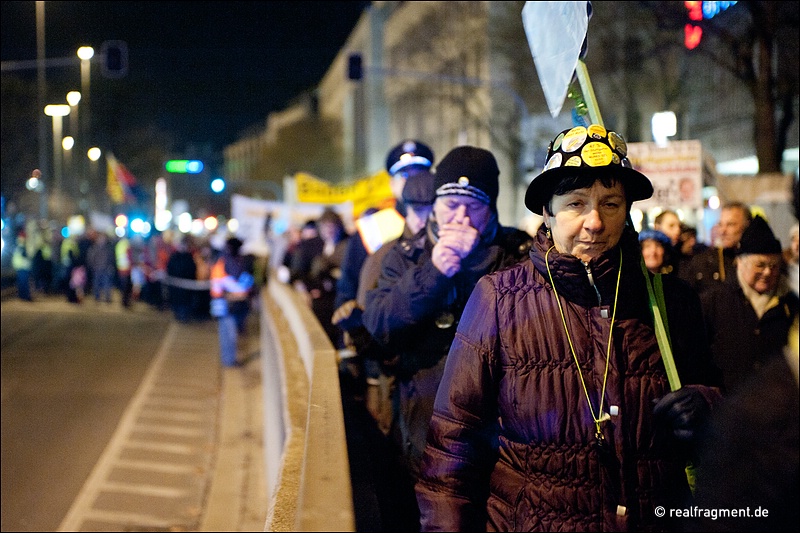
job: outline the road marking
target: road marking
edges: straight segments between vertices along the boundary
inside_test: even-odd
[[[208,354],[208,344],[201,345],[197,335],[172,322],[137,391],[123,414],[110,441],[57,531],[77,531],[96,528],[98,523],[125,524],[126,530],[157,528],[167,530],[191,530],[196,526],[206,493],[215,451],[220,384],[218,374],[204,380],[174,372],[179,365],[185,365],[187,356],[198,358],[196,365],[203,373],[205,365],[218,372],[217,354]],[[179,488],[167,485],[169,475],[188,475],[191,482]],[[158,517],[160,510],[174,518]],[[193,351],[186,351],[186,345],[198,347]],[[128,479],[142,479],[133,483]]]

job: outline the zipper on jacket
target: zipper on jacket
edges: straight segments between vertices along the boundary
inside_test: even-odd
[[[597,296],[598,302],[598,306],[602,306],[602,301],[600,293],[594,282],[593,275],[590,266],[587,262],[581,261],[582,265],[583,264],[589,280],[590,284],[595,291]]]

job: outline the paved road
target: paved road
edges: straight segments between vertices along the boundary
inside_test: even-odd
[[[217,355],[215,323],[208,321],[184,324],[173,321],[170,313],[137,303],[133,310],[124,310],[117,304],[99,304],[89,300],[78,306],[55,298],[29,303],[11,299],[2,304],[2,531],[149,531],[254,530],[262,529],[267,500],[261,488],[260,439],[253,439],[260,429],[257,410],[260,400],[260,375],[255,360],[241,369],[220,369]],[[235,411],[235,416],[226,416],[225,408]]]

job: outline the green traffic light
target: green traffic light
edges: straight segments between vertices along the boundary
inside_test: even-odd
[[[196,174],[202,172],[204,166],[202,162],[197,160],[168,160],[165,165],[167,172],[174,173],[185,173]]]

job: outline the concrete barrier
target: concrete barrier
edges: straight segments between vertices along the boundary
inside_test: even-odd
[[[264,397],[264,445],[267,491],[271,499],[264,531],[355,531],[352,491],[336,354],[334,348],[308,305],[293,288],[271,278],[262,294],[261,344]]]

